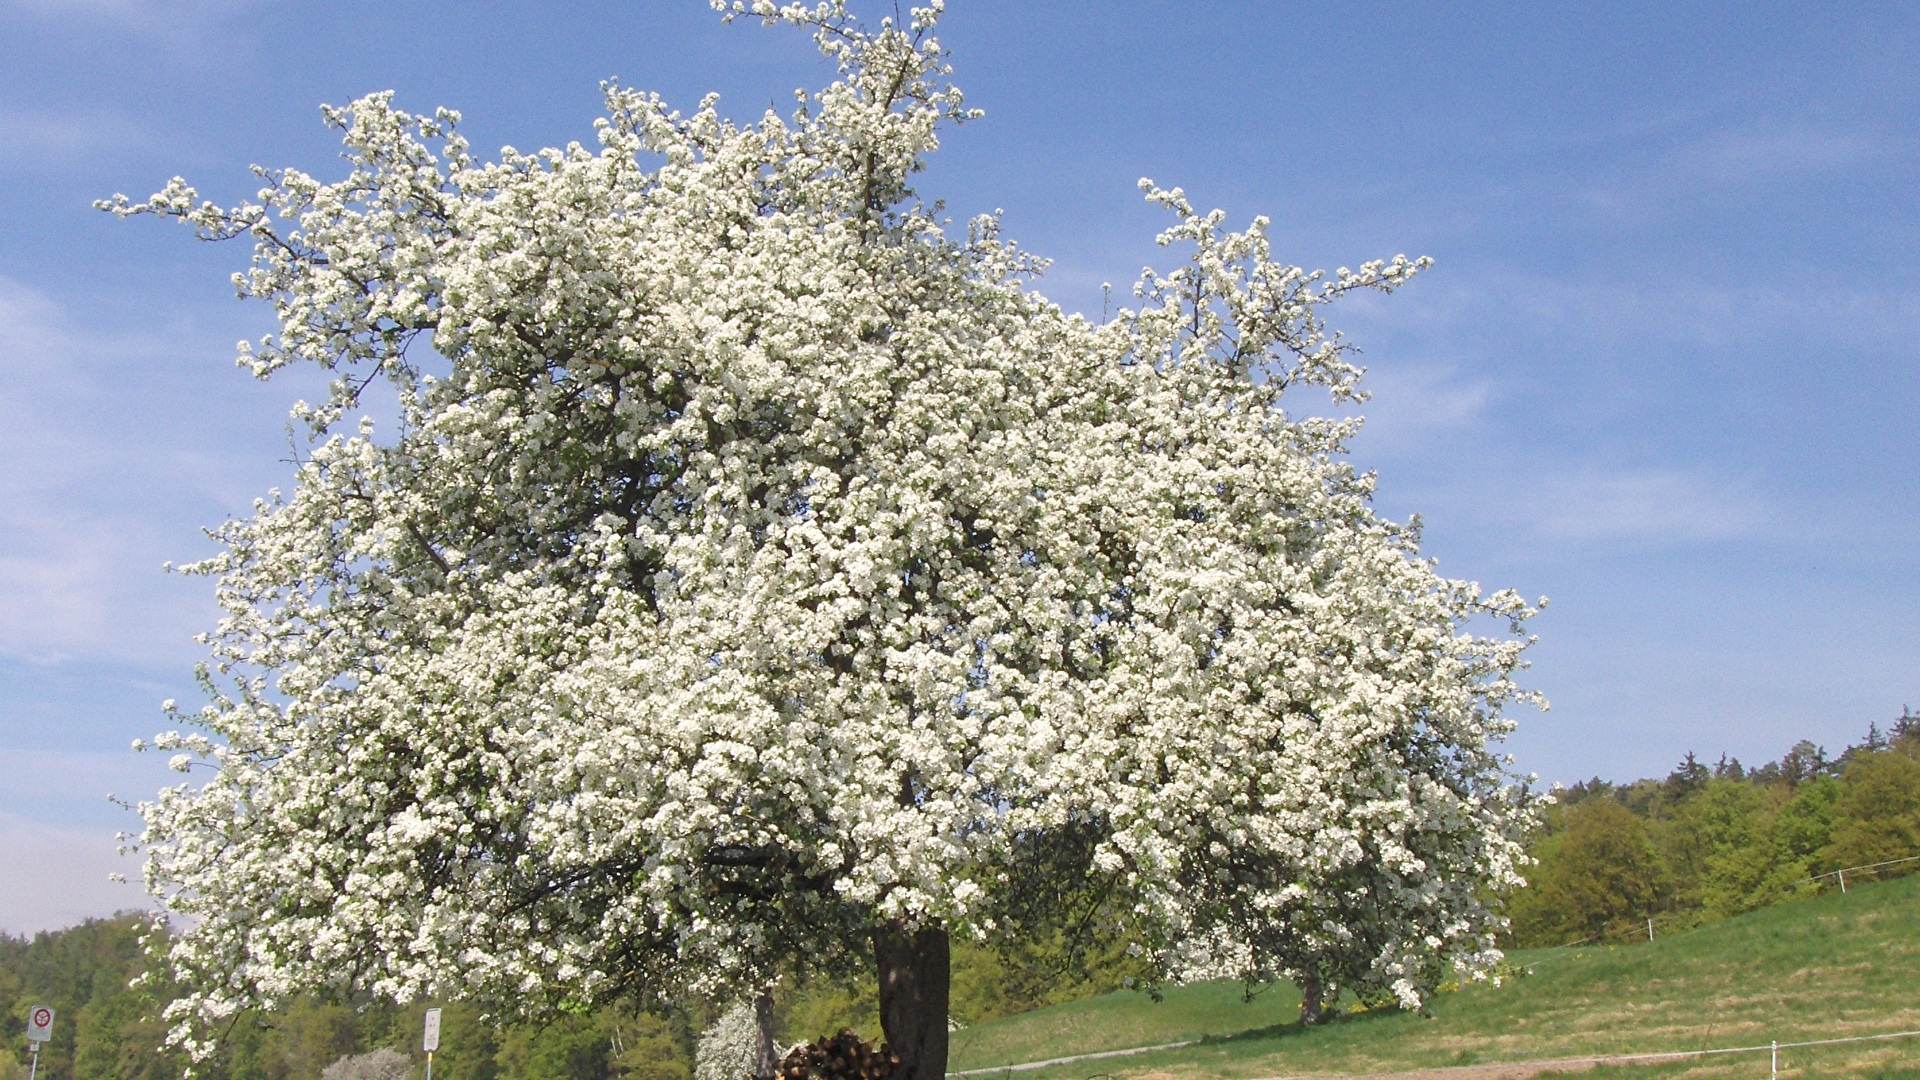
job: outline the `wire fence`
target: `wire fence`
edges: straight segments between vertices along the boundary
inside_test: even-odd
[[[1847,875],[1852,874],[1857,880],[1864,874],[1878,872],[1890,867],[1920,862],[1920,856],[1914,856],[1843,868],[1795,880],[1783,887],[1790,889],[1802,885],[1834,878],[1843,894],[1847,892]],[[1597,943],[1609,938],[1616,940],[1638,940],[1640,933],[1611,927],[1598,933],[1543,950],[1549,952],[1575,948],[1582,945]],[[1644,925],[1645,940],[1649,942],[1657,940],[1656,928],[1657,924],[1692,918],[1698,913],[1684,912],[1640,917],[1636,925]],[[1548,957],[1524,966],[1527,970],[1556,958]],[[1699,928],[1699,922],[1679,927],[1679,933]]]
[[[1476,1063],[1469,1065],[1407,1069],[1407,1074],[1435,1075],[1504,1069],[1544,1071],[1561,1068],[1660,1062],[1728,1055],[1770,1053],[1770,1076],[1779,1077],[1782,1051],[1857,1043],[1890,1041],[1920,1036],[1920,1029],[1880,1034],[1787,1042],[1775,1041],[1765,1044],[1692,1050],[1603,1054],[1583,1056]],[[1338,1074],[1320,1073],[1285,1077],[1267,1077],[1260,1080],[1338,1080]],[[1365,1076],[1390,1076],[1398,1074],[1374,1072]]]
[[[1811,876],[1790,884],[1797,885],[1830,877],[1837,877],[1841,891],[1846,892],[1846,874],[1870,870],[1876,870],[1892,866],[1920,862],[1920,855],[1848,868]]]
[[[1778,1077],[1781,1066],[1781,1052],[1819,1047],[1898,1040],[1920,1036],[1920,1029],[1877,1034],[1690,1050],[1613,1053],[1578,1056],[1479,1062],[1467,1065],[1413,1068],[1404,1071],[1409,1074],[1437,1075],[1505,1070],[1545,1071],[1562,1068],[1661,1062],[1732,1055],[1769,1053],[1770,1076]],[[951,1072],[945,1075],[950,1078],[1003,1075],[1197,1045],[1196,1039],[1172,1043],[1067,1056],[1039,1061]],[[1338,1080],[1339,1074],[1317,1073],[1283,1077],[1267,1077],[1260,1080]],[[1112,1073],[1098,1073],[1086,1079],[1113,1078]],[[1399,1075],[1375,1071],[1364,1075],[1372,1077]]]

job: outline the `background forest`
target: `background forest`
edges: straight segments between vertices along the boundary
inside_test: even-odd
[[[1865,739],[1835,756],[1804,740],[1778,761],[1751,768],[1726,756],[1709,766],[1690,754],[1667,777],[1615,784],[1597,778],[1562,790],[1532,844],[1531,884],[1508,899],[1513,947],[1532,948],[1599,939],[1627,941],[1670,932],[1841,885],[1837,870],[1874,865],[1851,880],[1920,870],[1920,717],[1906,712],[1886,732],[1871,726]],[[130,985],[147,967],[140,918],[124,916],[23,939],[0,936],[0,1080],[25,1080],[25,1010],[34,1003],[54,1006],[58,1019],[39,1066],[45,1080],[159,1080],[178,1076],[186,1062],[161,1048],[164,1027],[154,1018],[169,994],[158,979]],[[468,1006],[448,1004],[435,1073],[444,1080],[693,1080],[696,1039],[718,1016],[710,1002],[625,1002],[544,1022],[490,1027]],[[235,1022],[222,1057],[202,1074],[217,1080],[312,1080],[343,1057],[387,1046],[416,1059],[423,1005],[407,1007],[305,1001],[280,1014],[244,1016]],[[957,945],[954,958],[953,1014],[969,1025],[1130,985],[1141,973],[1115,940],[1078,945],[1064,932],[1005,953]],[[778,993],[777,1025],[783,1042],[800,1042],[848,1025],[877,1036],[876,1004],[867,980],[844,984],[810,979]]]
[[[128,985],[149,966],[141,940],[147,924],[139,916],[125,915],[23,939],[0,935],[0,1080],[26,1080],[25,1016],[30,1006],[44,1004],[56,1009],[54,1036],[40,1056],[40,1080],[174,1080],[186,1066],[185,1056],[162,1049],[165,1026],[154,1018],[170,996],[158,980]],[[719,1018],[719,1011],[704,1001],[654,1001],[576,1011],[547,1022],[496,1026],[483,1023],[476,1008],[456,1003],[443,1004],[443,1040],[434,1062],[439,1080],[692,1080],[698,1035]],[[381,1004],[304,1001],[280,1014],[241,1016],[226,1037],[222,1056],[196,1073],[214,1080],[313,1080],[340,1058],[388,1047],[423,1062],[419,1049],[424,1004],[402,1008]],[[952,1009],[958,1023],[975,1023],[1132,985],[1138,964],[1112,943],[1072,950],[1060,938],[1055,945],[1031,945],[1010,955],[957,944],[954,951]],[[776,1023],[783,1045],[806,1041],[848,1025],[878,1039],[877,1001],[869,978],[844,983],[814,979],[776,993]]]
[[[1834,758],[1807,740],[1796,744],[1781,760],[1750,769],[1728,756],[1709,767],[1690,753],[1667,777],[1617,785],[1596,778],[1560,792],[1530,850],[1537,864],[1508,906],[1514,944],[1524,947],[1551,946],[1598,938],[1630,939],[1666,928],[1676,930],[1843,884],[1838,871],[1875,865],[1874,874],[1902,873],[1920,866],[1920,862],[1877,865],[1920,856],[1920,717],[1904,711],[1887,733],[1872,725],[1865,739]]]

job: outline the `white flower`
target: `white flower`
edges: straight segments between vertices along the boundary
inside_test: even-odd
[[[333,111],[352,171],[338,183],[273,171],[255,204],[220,209],[178,179],[146,202],[109,208],[179,218],[207,237],[253,236],[255,256],[237,287],[274,305],[280,329],[240,353],[255,374],[318,363],[336,378],[325,401],[294,408],[312,441],[293,488],[215,531],[227,550],[192,569],[219,579],[203,732],[153,740],[216,768],[143,804],[148,886],[184,927],[170,955],[189,996],[168,1008],[178,1044],[203,1057],[230,1016],[323,986],[405,1000],[451,994],[511,1007],[646,988],[739,995],[798,954],[858,948],[889,919],[994,934],[1009,875],[1067,829],[1090,835],[1085,864],[1050,868],[1112,881],[1115,917],[1167,975],[1325,973],[1341,986],[1417,1002],[1447,967],[1481,972],[1498,959],[1486,895],[1515,883],[1532,799],[1498,758],[1527,605],[1437,576],[1409,530],[1373,516],[1370,481],[1341,456],[1354,425],[1282,407],[1306,387],[1358,400],[1360,372],[1318,312],[1345,291],[1396,288],[1425,264],[1397,257],[1326,277],[1274,260],[1263,218],[1241,233],[1148,181],[1145,194],[1175,216],[1161,241],[1190,255],[1099,326],[1060,311],[1029,284],[1039,266],[982,217],[952,237],[907,186],[944,124],[970,118],[931,34],[935,11],[869,34],[838,11],[753,5],[729,10],[812,24],[842,75],[790,117],[733,125],[710,98],[688,115],[634,90],[609,86],[600,144],[476,161],[446,113],[413,117],[378,94]],[[359,393],[377,377],[397,393],[401,417],[389,435],[359,423]],[[1511,620],[1517,636],[1476,637],[1464,627],[1484,613]]]
[[[757,1062],[758,1027],[752,1002],[748,1001],[737,1005],[721,1015],[713,1024],[700,1034],[696,1047],[694,1075],[695,1080],[743,1080],[754,1075]]]

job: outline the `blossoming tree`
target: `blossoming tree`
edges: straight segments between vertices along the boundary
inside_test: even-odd
[[[1513,883],[1530,802],[1496,754],[1523,640],[1469,630],[1475,617],[1525,618],[1520,600],[1438,577],[1408,530],[1371,513],[1368,480],[1341,456],[1352,423],[1293,416],[1281,402],[1304,386],[1354,399],[1359,375],[1316,311],[1343,292],[1397,287],[1422,265],[1399,257],[1326,277],[1274,261],[1262,218],[1242,232],[1143,181],[1176,220],[1161,239],[1192,256],[1103,325],[1065,313],[1031,288],[1035,264],[983,218],[952,236],[908,185],[945,126],[968,118],[932,33],[938,5],[869,31],[830,3],[732,10],[809,26],[841,74],[792,113],[742,125],[613,85],[598,145],[475,160],[448,113],[408,116],[378,94],[326,115],[342,132],[352,173],[338,182],[268,171],[258,202],[222,209],[177,179],[147,201],[107,207],[180,219],[209,239],[251,238],[255,258],[237,288],[274,304],[280,330],[241,352],[257,376],[309,363],[334,373],[326,400],[294,407],[312,436],[292,489],[216,531],[226,551],[203,564],[224,606],[194,732],[158,740],[215,770],[142,806],[149,887],[184,923],[170,961],[190,994],[172,1006],[177,1037],[203,1053],[225,1018],[308,991],[463,996],[526,1012],[637,990],[744,994],[790,963],[869,957],[878,966],[885,1033],[908,1080],[944,1074],[948,936],[1003,933],[1030,880],[1085,884],[1165,976],[1293,977],[1320,999],[1340,986],[1416,1005],[1441,977],[1483,974],[1496,958],[1488,893]],[[393,431],[375,431],[360,397],[382,379],[398,400]]]

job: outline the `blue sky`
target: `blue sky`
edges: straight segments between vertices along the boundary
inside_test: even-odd
[[[1435,257],[1436,267],[1401,293],[1336,308],[1332,321],[1364,349],[1374,395],[1355,459],[1379,472],[1382,513],[1424,516],[1428,550],[1447,574],[1551,597],[1529,681],[1554,701],[1511,741],[1519,767],[1553,781],[1662,774],[1686,751],[1766,761],[1803,736],[1836,749],[1920,699],[1920,496],[1920,7],[1890,5],[1375,5],[955,2],[942,32],[979,121],[951,133],[920,186],[960,215],[1004,207],[1009,234],[1056,262],[1040,288],[1070,306],[1097,311],[1102,281],[1125,289],[1143,265],[1169,261],[1151,242],[1163,221],[1134,188],[1147,175],[1241,221],[1265,212],[1284,258],[1328,268],[1400,253]],[[298,376],[259,385],[231,365],[233,341],[268,330],[268,311],[233,300],[227,277],[248,254],[151,221],[116,222],[88,205],[117,191],[140,197],[180,173],[220,199],[250,194],[249,163],[340,171],[316,106],[391,87],[407,109],[460,108],[477,149],[589,140],[605,77],[691,104],[711,89],[736,116],[752,116],[829,76],[803,34],[720,23],[700,0],[550,4],[205,0],[0,0],[0,509],[0,930],[34,930],[140,903],[137,888],[109,885],[114,830],[135,824],[104,797],[140,798],[172,776],[126,747],[159,727],[162,698],[192,699],[193,634],[213,621],[209,582],[160,572],[211,550],[201,533],[286,478],[285,406],[312,389]]]

